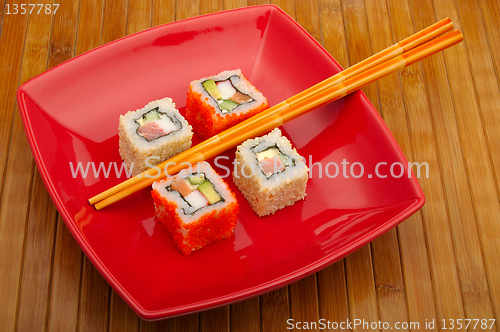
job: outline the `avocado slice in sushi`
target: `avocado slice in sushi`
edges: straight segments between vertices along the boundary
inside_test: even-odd
[[[197,189],[203,194],[208,201],[210,205],[211,205],[218,202],[222,199],[218,192],[215,190],[211,182],[210,181],[206,181],[199,185]]]
[[[279,149],[275,147],[270,147],[260,152],[256,153],[256,158],[257,156],[258,161],[269,158],[274,158],[275,156],[279,156],[278,157],[285,166],[288,166],[290,163],[290,158],[286,155],[282,153],[281,153]]]
[[[276,147],[270,147],[260,152],[256,152],[256,157],[262,170],[267,177],[277,171],[281,171],[290,165],[290,157],[284,154]],[[276,166],[276,169],[272,168],[270,165]],[[278,160],[274,160],[277,156]]]
[[[213,98],[217,100],[221,100],[222,98],[222,96],[214,80],[208,80],[202,83],[202,84],[205,89]]]
[[[279,156],[280,152],[279,151],[276,147],[271,147],[255,154],[257,158],[259,162],[260,161],[267,158],[274,158],[275,156]]]

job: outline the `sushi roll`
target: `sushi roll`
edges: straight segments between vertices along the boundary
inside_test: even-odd
[[[308,169],[302,158],[292,146],[289,140],[281,134],[280,129],[275,129],[267,135],[257,138],[247,140],[237,147],[235,167],[233,174],[233,181],[244,196],[254,211],[259,217],[271,214],[302,199],[306,196],[306,186],[308,178]]]
[[[215,135],[244,120],[268,108],[269,106],[267,99],[245,78],[240,69],[229,71],[224,71],[216,75],[202,78],[191,82],[189,88],[187,95],[186,110],[186,118],[193,127],[195,133],[203,140]]]
[[[239,205],[234,195],[228,186],[218,175],[207,162],[199,163],[194,167],[182,170],[178,175],[153,183],[152,197],[154,201],[156,221],[169,233],[178,250],[187,255],[212,243],[231,236],[237,221],[237,215],[239,211]]]
[[[191,147],[193,133],[192,128],[176,108],[171,98],[164,98],[164,99],[153,101],[147,104],[144,108],[134,111],[130,111],[125,114],[120,116],[119,125],[119,150],[121,158],[124,160],[128,168],[132,168],[132,175],[136,175],[162,162]]]

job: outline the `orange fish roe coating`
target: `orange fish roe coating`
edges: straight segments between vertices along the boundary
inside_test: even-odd
[[[178,250],[187,255],[212,243],[228,237],[232,235],[237,222],[237,215],[239,211],[239,205],[235,199],[228,204],[221,204],[221,208],[202,215],[195,221],[188,223],[183,222],[181,217],[182,211],[175,202],[168,200],[155,190],[153,190],[152,195],[155,205],[156,214],[154,219],[160,224],[162,228],[168,232]],[[234,197],[234,193],[227,188],[232,196]],[[194,213],[201,213],[200,210]]]
[[[235,110],[227,113],[222,113],[211,96],[202,88],[200,83],[203,79],[191,82],[187,93],[186,108],[186,118],[199,138],[203,140],[207,139],[269,108],[268,101],[254,86],[250,84],[240,70],[235,71],[227,71],[211,77],[219,77],[225,73],[237,72],[246,89],[249,89],[249,93],[252,98],[259,98],[248,104],[242,104],[235,108]],[[240,109],[244,106],[244,110]]]

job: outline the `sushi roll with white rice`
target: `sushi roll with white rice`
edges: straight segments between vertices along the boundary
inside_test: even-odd
[[[200,138],[204,140],[229,128],[268,108],[269,106],[267,99],[256,87],[252,85],[242,73],[240,69],[234,70],[227,70],[215,75],[192,81],[189,86],[189,90],[187,94],[186,109],[186,118],[193,127],[195,132]]]
[[[227,185],[218,175],[208,163],[204,162],[196,165],[189,169],[184,169],[177,175],[154,183],[152,194],[155,203],[156,219],[170,235],[179,251],[187,255],[194,251],[202,248],[211,243],[228,237],[233,234],[233,230],[236,224],[239,206],[234,195]]]
[[[306,196],[306,188],[308,177],[308,169],[302,158],[292,146],[289,140],[281,134],[280,130],[276,128],[267,135],[257,138],[247,140],[237,147],[235,170],[233,174],[233,180],[257,215],[262,216],[271,214],[302,199]]]
[[[148,103],[144,108],[134,111],[130,111],[125,114],[120,116],[119,125],[119,150],[121,158],[124,160],[128,168],[132,168],[132,174],[136,175],[148,169],[152,165],[156,165],[166,160],[191,147],[192,135],[192,128],[176,108],[171,98],[165,98]]]

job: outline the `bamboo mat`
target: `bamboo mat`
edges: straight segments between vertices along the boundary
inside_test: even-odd
[[[430,177],[418,179],[426,196],[426,204],[420,211],[398,226],[346,258],[311,276],[270,293],[242,302],[198,313],[156,322],[147,322],[138,318],[113,291],[83,254],[59,216],[40,178],[27,142],[15,98],[16,89],[23,82],[64,61],[107,42],[150,27],[202,14],[266,2],[250,0],[185,1],[181,0],[115,0],[61,1],[56,15],[6,15],[6,4],[13,5],[13,0],[3,1],[0,42],[0,198],[0,331],[286,331],[288,318],[298,322],[345,322],[356,319],[372,322],[388,322],[392,328],[398,322],[419,322],[420,329],[414,325],[402,330],[425,330],[425,323],[435,320],[435,328],[441,330],[470,320],[469,329],[474,331],[474,319],[488,320],[486,331],[499,329],[500,309],[500,94],[500,2],[487,0],[283,0],[274,2],[299,22],[345,68],[445,17],[450,17],[465,36],[463,43],[366,87],[364,91],[381,115],[409,160],[429,163]],[[479,322],[475,330],[485,330]],[[368,330],[359,325],[352,330]]]

